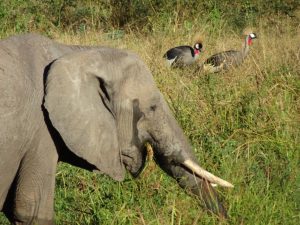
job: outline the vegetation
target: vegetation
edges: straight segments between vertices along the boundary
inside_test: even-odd
[[[236,187],[230,191],[217,188],[226,201],[230,218],[226,221],[219,221],[218,218],[205,212],[200,206],[198,201],[181,190],[174,180],[166,176],[152,160],[148,160],[146,168],[138,179],[133,179],[128,175],[124,182],[118,183],[105,176],[94,174],[66,164],[60,163],[57,170],[55,208],[57,224],[210,224],[298,224],[300,219],[300,145],[299,141],[300,113],[300,16],[299,1],[295,0],[211,1],[194,1],[182,0],[176,1],[154,0],[143,1],[131,0],[115,1],[33,0],[5,0],[0,2],[0,36],[3,38],[13,34],[25,32],[36,32],[46,35],[64,43],[88,45],[104,45],[127,49],[138,53],[149,66],[160,89],[165,96],[175,116],[188,136],[201,163],[204,167],[232,182]],[[205,52],[200,56],[199,63],[215,52],[232,48],[239,49],[243,42],[243,29],[250,27],[259,36],[252,48],[249,56],[243,65],[226,73],[220,74],[204,74],[194,68],[169,70],[161,57],[167,49],[182,44],[192,44],[194,33],[200,33],[204,40]],[[4,216],[0,214],[0,224],[8,224]]]

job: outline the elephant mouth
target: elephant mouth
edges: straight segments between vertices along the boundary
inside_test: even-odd
[[[147,150],[145,145],[137,155],[137,152],[135,152],[133,154],[129,154],[131,153],[127,151],[122,151],[122,160],[125,167],[130,173],[134,178],[136,178],[140,175],[143,170],[145,166],[147,154]]]
[[[141,160],[141,164],[138,168],[137,166],[137,170],[135,170],[131,171],[132,176],[135,178],[137,178],[141,173],[145,167],[146,159],[146,154],[143,154],[142,161]]]

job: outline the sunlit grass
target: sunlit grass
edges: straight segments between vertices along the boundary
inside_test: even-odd
[[[300,220],[300,177],[299,173],[300,163],[299,152],[300,102],[300,64],[299,27],[294,27],[289,19],[282,21],[275,21],[274,27],[267,27],[263,20],[253,30],[259,36],[252,47],[250,54],[243,65],[226,73],[205,75],[193,68],[171,70],[165,66],[162,56],[165,51],[171,47],[183,44],[192,44],[193,35],[176,26],[170,28],[168,34],[156,32],[147,36],[134,32],[128,33],[119,38],[115,39],[103,32],[87,32],[82,34],[58,33],[52,35],[62,43],[89,45],[103,45],[127,49],[139,54],[150,68],[158,86],[164,95],[174,114],[192,143],[195,152],[202,166],[236,185],[233,190],[218,189],[226,201],[229,217],[228,221],[219,221],[216,217],[205,212],[200,206],[198,201],[181,190],[173,179],[168,177],[150,160],[140,178],[134,180],[128,175],[123,183],[116,182],[105,176],[91,173],[66,164],[59,164],[56,178],[55,221],[59,224],[176,224],[298,224]],[[243,34],[220,29],[213,32],[204,25],[196,30],[203,35],[205,52],[200,56],[199,63],[215,52],[232,49],[240,49],[244,41]]]
[[[192,44],[192,35],[179,32],[166,36],[162,33],[145,36],[135,33],[126,34],[122,39],[110,40],[103,34],[92,33],[81,37],[60,36],[64,42],[77,42],[83,44],[98,44],[127,49],[138,53],[149,66],[158,85],[165,96],[174,114],[192,143],[197,156],[202,165],[217,174],[233,182],[236,186],[232,191],[221,190],[229,210],[230,219],[221,223],[238,224],[296,224],[299,219],[296,190],[299,185],[299,109],[299,49],[297,49],[297,32],[290,27],[287,21],[283,21],[281,30],[268,28],[261,25],[252,29],[259,37],[252,47],[250,54],[243,65],[223,74],[203,74],[193,68],[169,70],[162,59],[163,53],[170,47],[181,44]],[[92,195],[88,192],[81,193],[76,189],[68,189],[74,198],[69,200],[59,194],[65,189],[58,184],[56,202],[57,221],[64,217],[64,214],[75,216],[78,224],[86,223],[119,224],[214,224],[219,223],[218,219],[202,210],[197,201],[178,188],[175,182],[160,171],[151,161],[150,166],[146,168],[141,177],[137,181],[128,177],[124,183],[116,183],[106,178],[85,173],[84,183],[95,182]],[[241,48],[244,41],[244,35],[231,32],[221,31],[211,39],[203,28],[205,51],[198,62],[218,51]],[[59,204],[74,206],[71,202],[78,202],[79,198],[82,205],[76,206],[80,209],[91,207],[83,212],[64,209]],[[70,169],[62,169],[68,178]],[[71,177],[69,183],[75,183]]]

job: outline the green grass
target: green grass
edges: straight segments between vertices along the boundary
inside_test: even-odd
[[[241,32],[231,28],[228,23],[238,19],[242,15],[232,18],[225,13],[221,14],[220,8],[216,7],[208,16],[212,20],[191,19],[184,22],[179,19],[168,20],[170,14],[155,14],[151,19],[152,32],[144,33],[142,29],[133,31],[117,29],[90,31],[84,30],[79,32],[54,30],[42,31],[65,43],[99,45],[105,45],[132,50],[140,55],[150,68],[158,86],[164,95],[173,112],[192,144],[196,155],[204,167],[234,184],[235,188],[231,190],[217,188],[226,201],[229,217],[228,221],[219,221],[218,218],[205,212],[197,200],[178,187],[175,181],[162,172],[153,161],[149,161],[140,178],[134,180],[128,175],[123,183],[116,182],[105,176],[88,172],[63,163],[59,164],[56,177],[55,208],[57,224],[139,224],[160,225],[222,224],[298,224],[300,220],[300,143],[299,139],[300,129],[300,77],[299,14],[294,17],[284,16],[257,19],[252,13],[246,15],[257,20],[251,27],[260,37],[254,44],[249,56],[243,65],[224,74],[203,74],[193,68],[185,70],[166,68],[162,58],[163,53],[169,48],[181,44],[191,44],[194,31],[200,32],[204,39],[205,52],[200,57],[199,61],[218,51],[234,48],[239,49],[243,41]],[[0,214],[0,224],[8,224],[4,216]],[[288,7],[284,1],[277,1],[278,7]],[[253,9],[253,5],[248,2],[243,8]],[[0,33],[2,37],[7,36],[12,30]]]

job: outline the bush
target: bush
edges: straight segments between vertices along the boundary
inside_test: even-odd
[[[148,0],[144,1],[134,0],[112,0],[108,1],[102,0],[89,1],[79,0],[4,0],[0,2],[0,28],[2,33],[11,32],[18,32],[38,31],[46,33],[53,31],[71,31],[80,32],[88,30],[100,30],[109,31],[113,29],[138,30],[145,32],[156,30],[163,30],[171,24],[176,25],[190,26],[194,24],[208,23],[213,27],[219,27],[221,21],[226,20],[227,26],[238,30],[255,23],[255,19],[262,16],[281,15],[286,15],[293,16],[294,11],[299,7],[299,1],[295,0],[269,0],[265,1],[261,0],[248,1],[240,0],[234,2],[229,0],[218,1],[214,0],[208,1],[193,1],[181,0],[177,1],[159,0]]]

